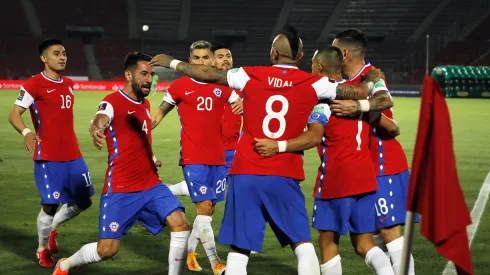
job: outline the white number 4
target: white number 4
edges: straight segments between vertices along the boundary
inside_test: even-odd
[[[147,123],[146,120],[144,120],[142,128],[142,132],[143,130],[147,135],[148,133]]]
[[[89,187],[91,184],[92,186],[92,184],[89,172],[87,173],[88,174],[84,173],[82,175],[84,178],[86,182],[86,187]]]

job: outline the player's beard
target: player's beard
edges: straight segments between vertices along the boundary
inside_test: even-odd
[[[133,80],[132,82],[131,80],[131,85],[134,92],[137,96],[137,97],[141,99],[147,96],[150,93],[146,94],[142,91],[142,86],[144,85],[139,85],[138,83]],[[148,87],[149,88],[152,86]]]

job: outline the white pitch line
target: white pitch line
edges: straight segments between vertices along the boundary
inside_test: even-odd
[[[486,204],[488,200],[490,191],[490,170],[481,188],[477,199],[471,212],[472,224],[467,227],[467,231],[469,240],[469,246],[471,247],[472,242],[476,234],[480,221],[482,215],[485,209]],[[454,264],[449,261],[446,265],[444,271],[441,273],[444,275],[451,275],[456,274],[456,270]]]

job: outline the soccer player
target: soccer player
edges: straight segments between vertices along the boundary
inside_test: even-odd
[[[118,252],[122,235],[127,233],[138,220],[151,232],[155,235],[161,231],[164,225],[168,225],[171,231],[171,236],[169,254],[169,275],[183,274],[185,267],[186,248],[190,227],[183,213],[184,209],[181,203],[159,179],[153,158],[151,129],[150,104],[146,97],[150,92],[153,70],[148,64],[152,57],[142,53],[134,52],[127,55],[124,64],[126,82],[122,90],[107,95],[100,104],[97,112],[90,127],[90,132],[93,138],[94,145],[100,150],[105,142],[107,142],[109,157],[103,192],[100,202],[99,233],[99,241],[85,245],[77,252],[69,258],[60,259],[53,274],[58,275],[68,274],[70,268],[101,261],[112,257]]]
[[[242,118],[240,114],[234,114],[230,105],[225,105],[224,113],[221,122],[221,134],[224,145],[226,161],[225,167],[227,175],[231,165],[240,134]],[[217,45],[212,48],[213,54],[213,59],[212,66],[220,70],[230,70],[233,66],[233,58],[230,49],[223,45]],[[170,189],[175,195],[190,196],[189,190],[185,181],[169,186]]]
[[[321,163],[318,172],[314,194],[313,227],[319,231],[319,243],[321,250],[321,269],[322,275],[336,275],[343,274],[338,249],[340,237],[350,231],[351,239],[355,250],[377,274],[394,274],[389,259],[374,242],[372,233],[375,227],[374,212],[374,206],[376,198],[375,192],[377,188],[375,172],[369,150],[370,113],[361,113],[355,117],[341,118],[331,112],[328,104],[320,103],[313,110],[309,119],[308,130],[297,137],[286,141],[286,152],[295,152],[311,148],[317,145]],[[312,60],[312,72],[329,78],[341,83],[349,83],[341,78],[342,61],[343,57],[340,49],[332,45],[316,50]],[[264,156],[272,156],[279,152],[278,142],[270,139],[258,139],[255,145],[258,152]],[[398,124],[381,114],[376,120],[393,136],[399,133]],[[385,104],[388,109],[391,104]]]
[[[314,247],[311,243],[310,231],[304,196],[301,191],[299,181],[304,180],[303,161],[301,154],[293,153],[280,154],[270,158],[264,158],[255,151],[254,138],[268,138],[284,141],[302,133],[312,109],[317,103],[319,98],[340,98],[361,99],[366,97],[374,85],[371,80],[356,86],[344,85],[332,82],[327,78],[310,74],[298,69],[297,64],[303,56],[303,45],[294,28],[289,27],[274,39],[270,52],[270,60],[273,66],[261,67],[243,67],[231,70],[218,70],[201,65],[187,64],[164,54],[156,55],[150,64],[172,68],[198,80],[222,84],[241,91],[245,99],[243,103],[243,133],[239,141],[230,172],[228,192],[224,215],[219,234],[219,243],[231,245],[227,260],[226,274],[245,275],[250,251],[261,252],[265,226],[268,221],[283,247],[290,245],[298,260],[298,275],[320,275],[320,269]],[[366,100],[362,102],[363,108],[375,103]]]
[[[378,186],[376,208],[376,228],[380,229],[381,235],[375,236],[375,240],[378,245],[389,252],[395,273],[398,275],[402,259],[402,254],[404,239],[402,232],[401,227],[405,223],[406,213],[406,196],[408,191],[409,175],[407,158],[401,145],[395,138],[387,138],[379,134],[380,130],[377,126],[372,129],[371,152],[377,174],[377,178]],[[365,35],[361,31],[354,29],[348,29],[337,34],[332,44],[338,47],[343,51],[344,57],[343,73],[354,83],[360,82],[361,76],[371,69],[372,65],[364,60],[365,53],[367,46],[367,40]],[[355,103],[347,101],[345,105],[339,104],[331,106],[334,110],[340,111],[347,115],[355,111]],[[409,274],[415,274],[413,257],[410,255]],[[382,113],[388,117],[393,119],[393,113],[392,109],[386,109]],[[379,83],[374,90],[382,90]]]
[[[180,162],[192,201],[196,206],[198,214],[193,224],[193,229],[188,244],[188,269],[194,271],[202,270],[196,259],[195,251],[199,241],[202,241],[215,275],[224,273],[225,267],[217,254],[213,231],[211,224],[216,203],[224,200],[226,181],[225,152],[221,138],[221,127],[220,122],[223,115],[225,103],[231,104],[234,112],[241,112],[241,101],[238,95],[231,88],[214,84],[204,83],[187,76],[185,76],[174,81],[170,86],[160,106],[152,115],[153,127],[156,127],[167,113],[177,105],[182,126],[181,137],[181,157]],[[210,68],[213,59],[212,46],[209,42],[200,40],[195,42],[191,45],[189,63],[198,64]]]
[[[27,80],[20,89],[20,93],[9,115],[9,120],[15,129],[24,136],[24,142],[25,150],[29,153],[34,152],[34,172],[36,184],[40,194],[42,208],[37,219],[37,226],[39,243],[37,251],[40,266],[47,267],[55,267],[51,254],[58,252],[58,245],[56,239],[57,232],[56,230],[59,225],[73,218],[92,205],[91,197],[94,192],[88,169],[80,151],[77,138],[74,129],[74,117],[73,108],[75,100],[72,80],[62,75],[67,63],[67,53],[61,41],[54,39],[47,39],[39,45],[40,58],[44,65],[44,71]],[[29,108],[35,129],[35,133],[26,127],[21,116]],[[59,211],[55,213],[60,203],[64,204]]]

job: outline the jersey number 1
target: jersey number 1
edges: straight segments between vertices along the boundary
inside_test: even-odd
[[[286,127],[286,121],[285,116],[288,112],[289,104],[287,98],[281,95],[274,95],[269,97],[266,103],[266,110],[267,114],[264,118],[262,128],[265,135],[270,138],[280,138],[284,134]],[[275,132],[271,132],[270,127],[269,129],[269,124],[272,119],[277,119],[279,122],[279,129]],[[282,106],[280,112],[275,112],[272,108],[273,103],[277,101],[281,102]]]

